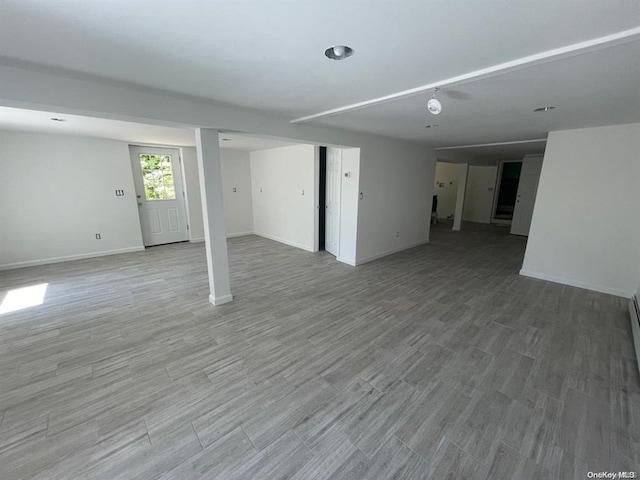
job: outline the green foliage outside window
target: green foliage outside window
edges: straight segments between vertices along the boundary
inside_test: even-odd
[[[171,156],[165,155],[141,154],[140,157],[145,194],[147,200],[168,200],[176,198],[175,193],[173,175],[172,171]]]

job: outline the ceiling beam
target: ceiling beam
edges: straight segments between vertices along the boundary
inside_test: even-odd
[[[498,64],[410,89],[325,111],[291,120],[292,124],[306,123],[320,118],[332,116],[416,95],[439,88],[467,83],[485,78],[502,74],[521,68],[527,67],[553,60],[620,44],[640,39],[640,26],[609,35],[523,57],[518,59]]]
[[[515,141],[510,141],[490,143],[478,144],[469,145],[453,146],[441,147],[435,148],[436,151],[447,150],[461,149],[481,147],[499,146],[532,143],[546,142],[547,140],[545,137],[540,139],[521,140]]]

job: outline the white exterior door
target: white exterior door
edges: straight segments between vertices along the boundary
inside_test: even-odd
[[[178,149],[130,146],[130,153],[144,246],[151,246],[188,240],[188,231],[179,153]]]
[[[519,181],[515,207],[512,221],[510,233],[515,235],[528,236],[537,192],[538,184],[542,167],[543,156],[537,156],[533,157],[525,157],[522,164],[522,168]]]
[[[327,150],[326,175],[326,208],[325,247],[326,251],[336,256],[339,256],[340,216],[341,180],[341,173],[342,153],[341,149],[329,147]]]

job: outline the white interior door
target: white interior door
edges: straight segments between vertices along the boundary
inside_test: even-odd
[[[523,160],[522,168],[519,181],[516,202],[511,227],[510,233],[516,235],[528,236],[533,212],[542,165],[542,156],[537,157],[528,157]]]
[[[342,149],[329,147],[327,150],[326,173],[326,214],[325,218],[326,222],[325,233],[325,247],[326,251],[339,257],[340,214],[341,178]]]
[[[178,149],[130,146],[130,153],[144,246],[151,246],[188,240],[188,231],[179,153]]]

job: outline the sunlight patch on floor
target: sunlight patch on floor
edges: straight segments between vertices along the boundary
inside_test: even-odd
[[[48,283],[39,284],[15,289],[9,291],[0,305],[0,314],[8,313],[27,308],[40,305],[43,303],[45,294],[48,286]]]

